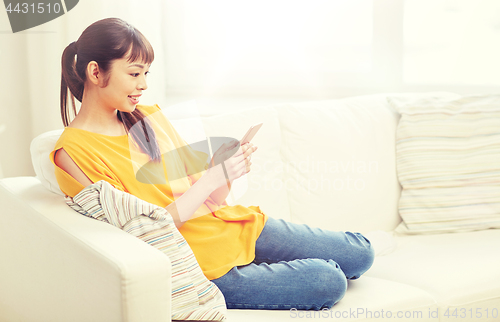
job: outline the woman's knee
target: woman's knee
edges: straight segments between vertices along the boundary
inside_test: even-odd
[[[348,279],[357,279],[363,274],[370,269],[373,264],[375,256],[374,250],[369,240],[360,233],[353,233],[347,232],[350,236],[351,240],[354,239],[356,240],[355,251],[352,253],[355,254],[355,266],[345,273]]]
[[[317,299],[315,309],[329,308],[331,307],[343,298],[347,289],[347,280],[345,275],[338,264],[335,261],[331,260],[326,261],[321,259],[308,259],[313,262],[314,270],[310,272],[311,282],[309,289],[309,293]]]

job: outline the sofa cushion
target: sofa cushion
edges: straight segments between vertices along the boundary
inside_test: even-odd
[[[278,107],[283,140],[281,153],[283,160],[284,184],[283,188],[287,190],[290,202],[292,221],[335,230],[351,230],[363,232],[374,230],[390,231],[396,227],[400,220],[397,210],[397,203],[400,193],[400,187],[397,179],[395,165],[395,139],[394,135],[399,117],[388,104],[385,95],[372,95],[344,99],[288,104]]]
[[[397,235],[397,249],[390,254],[377,258],[370,270],[366,272],[364,276],[375,277],[415,286],[426,291],[435,298],[441,307],[462,307],[475,309],[500,308],[500,261],[498,257],[498,251],[500,247],[500,230],[495,229],[480,231],[446,234],[406,235]]]
[[[402,116],[397,129],[396,148],[398,177],[403,189],[399,205],[399,211],[404,221],[398,228],[399,232],[416,233],[449,232],[466,231],[500,227],[500,95],[453,97],[439,96],[420,98],[410,98],[392,97],[388,99]]]
[[[358,280],[349,281],[348,289],[343,299],[333,306],[331,310],[317,311],[305,311],[233,310],[227,310],[228,321],[252,322],[313,321],[387,321],[391,320],[398,321],[437,321],[429,315],[429,311],[437,313],[437,306],[434,300],[429,294],[422,290],[412,286],[386,280],[363,276]]]

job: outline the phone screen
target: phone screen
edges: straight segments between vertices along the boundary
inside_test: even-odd
[[[251,141],[263,124],[264,123],[260,123],[250,127],[250,128],[247,132],[243,138],[240,142],[241,145],[245,144]]]

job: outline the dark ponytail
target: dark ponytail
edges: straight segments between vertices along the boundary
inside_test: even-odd
[[[61,116],[65,128],[77,114],[75,102],[75,98],[81,103],[83,95],[87,66],[90,61],[95,61],[105,74],[104,81],[106,87],[110,75],[109,70],[113,60],[123,58],[130,51],[128,61],[132,62],[138,60],[151,64],[154,59],[154,52],[150,43],[136,28],[119,18],[108,18],[96,22],[86,28],[77,41],[69,44],[62,53],[62,69],[60,102]],[[132,113],[117,111],[117,116],[143,152],[149,155],[152,161],[161,162],[161,155],[155,133],[150,123],[142,112],[136,108]],[[72,113],[68,110],[68,89],[71,101]],[[141,122],[141,126],[134,126],[137,122]]]
[[[75,57],[77,53],[77,47],[76,42],[73,42],[67,46],[63,52],[62,59],[61,95],[60,97],[61,107],[61,115],[63,123],[65,127],[71,122],[66,108],[67,104],[68,88],[70,89],[73,116],[71,119],[77,115],[74,97],[75,99],[75,95],[80,102],[81,102],[83,94],[84,82],[76,72],[75,67]]]

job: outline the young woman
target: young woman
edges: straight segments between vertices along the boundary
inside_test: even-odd
[[[78,40],[67,46],[62,55],[61,114],[65,129],[49,157],[56,167],[56,176],[61,189],[67,195],[73,197],[85,187],[100,180],[106,180],[116,188],[149,202],[166,208],[173,217],[179,230],[192,249],[205,275],[217,285],[224,295],[228,308],[263,309],[315,309],[330,308],[344,296],[348,279],[356,279],[371,267],[374,257],[373,250],[368,239],[358,233],[328,231],[274,219],[261,212],[259,207],[229,206],[225,203],[232,182],[251,170],[251,154],[258,148],[250,143],[240,146],[238,141],[223,146],[212,156],[211,165],[217,165],[224,162],[225,171],[219,166],[209,166],[206,154],[192,149],[179,135],[157,105],[150,106],[138,104],[142,92],[147,89],[147,75],[154,56],[153,49],[145,37],[135,28],[121,19],[111,18],[98,21],[86,28]],[[68,107],[68,89],[75,117],[71,122]],[[76,113],[74,97],[81,102],[80,111]]]

